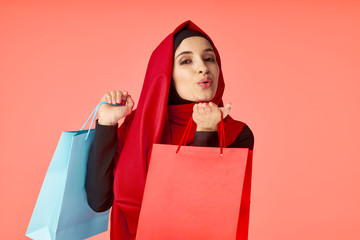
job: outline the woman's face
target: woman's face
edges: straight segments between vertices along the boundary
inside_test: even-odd
[[[212,99],[215,95],[217,90],[219,74],[220,70],[218,65],[213,47],[208,40],[202,37],[194,36],[195,37],[190,37],[183,40],[176,50],[174,56],[174,62],[172,75],[175,85],[176,90],[180,96],[183,99],[195,102],[208,101]]]

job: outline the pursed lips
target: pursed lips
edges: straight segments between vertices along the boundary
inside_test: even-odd
[[[213,81],[212,80],[210,77],[205,77],[207,78],[204,78],[197,82],[197,84],[203,88],[207,88],[211,87]]]

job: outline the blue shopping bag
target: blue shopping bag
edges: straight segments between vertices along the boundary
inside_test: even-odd
[[[110,210],[100,213],[95,212],[88,206],[85,188],[86,167],[89,152],[94,136],[95,129],[82,130],[92,116],[91,128],[98,108],[103,103],[102,101],[94,110],[80,131],[70,131],[62,132],[61,136],[47,172],[31,218],[26,234],[29,238],[37,240],[79,240],[91,237],[102,232],[107,231],[109,214]]]

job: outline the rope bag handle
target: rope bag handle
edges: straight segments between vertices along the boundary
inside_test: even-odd
[[[225,145],[225,138],[224,127],[223,114],[221,110],[220,111],[221,115],[220,128],[219,142],[220,152],[221,157],[223,154],[223,149]],[[176,153],[178,153],[180,149],[182,144],[184,143],[184,146],[186,143],[188,138],[192,125],[193,120],[192,115],[189,120],[183,135],[176,151]],[[185,142],[184,140],[185,138]]]

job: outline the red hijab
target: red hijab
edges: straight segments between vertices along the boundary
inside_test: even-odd
[[[135,239],[138,221],[144,190],[151,150],[153,143],[174,144],[178,144],[193,111],[193,105],[196,103],[179,105],[167,106],[168,100],[169,90],[171,82],[173,61],[173,40],[175,34],[184,29],[192,29],[204,34],[210,41],[214,47],[216,56],[220,69],[218,88],[215,96],[211,101],[223,107],[222,98],[224,90],[224,83],[219,54],[213,43],[206,33],[190,21],[186,21],[176,28],[172,33],[167,36],[153,52],[149,61],[137,109],[127,116],[124,122],[121,126],[118,131],[119,140],[114,171],[114,181],[113,185],[114,197],[111,219],[111,239]],[[229,115],[224,119],[225,137],[225,146],[230,145],[242,130],[245,124],[241,122],[233,120]],[[196,128],[196,124],[194,124],[186,145],[193,145],[194,132]]]

